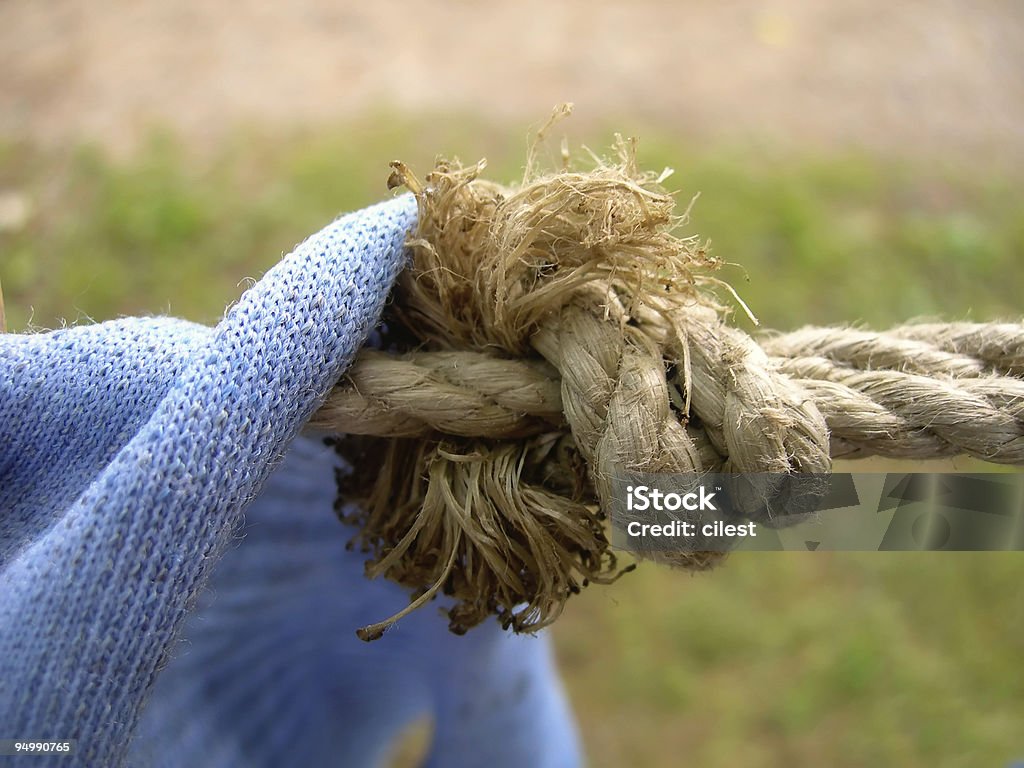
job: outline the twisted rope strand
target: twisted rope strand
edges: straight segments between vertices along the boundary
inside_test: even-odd
[[[845,449],[848,454],[924,459],[956,455],[966,455],[992,462],[1017,465],[1024,464],[1024,380],[994,374],[953,378],[942,374],[932,377],[896,370],[859,371],[820,357],[776,359],[779,370],[793,377],[819,404],[832,431],[833,445],[839,440],[856,450]]]
[[[560,426],[563,420],[557,372],[541,360],[500,359],[475,352],[425,352],[396,356],[366,349],[349,370],[341,387],[337,387],[309,423],[311,427],[354,434],[387,437],[422,437],[438,434],[473,437],[517,438],[541,433]]]
[[[768,355],[780,357],[807,357],[820,356],[861,369],[879,368],[902,369],[933,376],[942,373],[954,376],[976,375],[991,370],[1014,376],[1024,375],[1024,339],[1021,334],[1021,325],[1013,323],[914,323],[902,325],[885,332],[874,332],[845,328],[820,328],[808,327],[789,333],[765,337],[762,343]]]

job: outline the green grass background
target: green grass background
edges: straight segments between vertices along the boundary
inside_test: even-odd
[[[830,765],[995,766],[1024,756],[1024,602],[1021,590],[1024,559],[1014,554],[858,554],[748,553],[734,556],[712,574],[693,577],[646,565],[611,588],[593,588],[571,602],[553,634],[593,765]],[[386,197],[387,162],[398,157],[425,172],[436,151],[491,159],[491,177],[510,181],[521,174],[525,135],[482,130],[467,120],[409,122],[386,115],[377,120],[284,139],[249,132],[200,157],[158,133],[137,156],[116,162],[88,146],[49,152],[22,143],[0,147],[0,187],[27,196],[33,211],[24,227],[0,233],[0,273],[11,331],[143,313],[168,313],[208,323],[294,244],[338,214]],[[1024,285],[1024,193],[1012,173],[973,170],[969,164],[913,164],[860,154],[808,157],[754,146],[690,147],[655,130],[642,130],[641,159],[646,167],[673,166],[681,207],[699,191],[689,230],[711,240],[714,254],[735,265],[722,270],[767,327],[787,329],[806,323],[858,322],[877,327],[915,317],[1019,319]],[[576,137],[599,149],[612,137],[596,130]]]

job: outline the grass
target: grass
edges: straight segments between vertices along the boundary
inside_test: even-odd
[[[30,319],[42,328],[84,316],[98,319],[122,314],[163,311],[214,323],[244,276],[258,276],[298,241],[340,213],[384,197],[388,161],[398,155],[424,170],[433,156],[425,147],[471,147],[461,154],[471,160],[490,147],[451,136],[425,136],[399,124],[383,136],[366,125],[335,134],[276,141],[257,136],[242,137],[219,154],[198,163],[171,140],[158,135],[133,162],[115,164],[88,147],[57,158],[20,146],[0,147],[0,188],[16,189],[34,202],[35,213],[25,228],[0,234],[2,273],[11,328],[24,328]],[[656,138],[643,144],[642,160],[650,167],[672,166],[678,171],[670,181],[683,203],[699,191],[690,229],[712,240],[713,252],[729,263],[722,276],[734,284],[767,327],[789,328],[804,323],[864,322],[880,326],[923,315],[990,317],[1018,316],[1024,276],[1018,264],[1024,245],[1024,197],[1013,179],[978,179],[962,172],[900,167],[875,159],[853,156],[805,159],[775,157],[751,150],[687,152]],[[521,175],[522,153],[492,157],[492,177],[511,180]],[[522,142],[510,137],[505,146],[518,150]]]
[[[1013,554],[965,555],[749,553],[735,556],[714,574],[690,577],[645,567],[610,590],[588,592],[571,605],[556,633],[563,664],[587,733],[596,765],[673,765],[672,755],[686,755],[691,765],[899,765],[903,766],[1000,765],[1022,752],[1017,724],[1024,713],[1024,684],[1017,674],[1024,617],[1019,598],[1020,558]]]
[[[846,554],[746,553],[709,575],[690,577],[646,566],[611,588],[593,588],[571,602],[555,633],[558,651],[594,766],[618,765],[1001,765],[1024,755],[1024,680],[1018,673],[1024,650],[1024,603],[1019,585],[1024,563],[1013,554]],[[0,148],[0,187],[28,198],[34,211],[25,225],[0,232],[0,273],[11,331],[136,313],[167,313],[214,323],[228,303],[293,245],[339,213],[374,201],[386,194],[387,161],[397,156],[425,169],[435,150],[451,148],[470,160],[490,150],[494,178],[514,178],[521,173],[520,137],[478,134],[470,126],[421,130],[399,120],[381,120],[322,135],[275,139],[252,133],[199,160],[165,137],[156,136],[145,152],[118,163],[87,147],[56,155],[21,145]],[[723,270],[768,328],[853,321],[879,326],[918,316],[989,319],[1019,316],[1024,286],[1024,194],[1015,178],[979,178],[967,168],[912,167],[865,156],[813,157],[777,156],[749,148],[688,151],[656,136],[641,146],[646,166],[674,166],[681,201],[700,190],[691,229],[712,240],[714,253],[737,265]],[[517,151],[494,155],[500,145]]]

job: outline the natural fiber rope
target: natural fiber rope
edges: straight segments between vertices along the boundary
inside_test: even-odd
[[[824,417],[834,458],[875,456],[920,459],[965,455],[997,463],[1024,464],[1024,379],[1024,324],[988,323],[903,325],[882,333],[846,328],[810,328],[760,339],[770,367],[796,384]],[[511,438],[542,434],[563,422],[558,370],[535,361],[500,359],[482,352],[414,353],[398,356],[364,351],[349,372],[347,385],[335,389],[311,423],[320,428],[355,434],[401,437],[461,436]]]
[[[659,187],[662,178],[638,171],[632,145],[619,140],[619,162],[584,172],[535,173],[532,151],[523,185],[511,190],[477,178],[484,164],[466,168],[441,161],[423,183],[398,163],[391,183],[408,185],[419,203],[418,231],[410,242],[412,265],[400,278],[387,319],[389,351],[364,351],[313,419],[310,426],[349,435],[336,445],[353,469],[339,474],[340,515],[361,529],[355,541],[374,556],[366,570],[412,588],[415,598],[405,612],[359,631],[364,640],[379,637],[395,620],[443,592],[455,599],[448,613],[452,631],[462,632],[493,614],[514,631],[533,631],[557,619],[567,597],[593,581],[608,583],[622,574],[603,528],[614,472],[673,473],[828,473],[832,457],[874,455],[920,458],[965,454],[995,462],[1024,464],[1024,335],[1024,324],[910,324],[882,334],[847,328],[810,328],[755,339],[730,324],[713,291],[729,287],[709,274],[718,265],[694,239],[675,237],[674,200]],[[691,569],[709,568],[723,556],[717,552],[680,553],[673,563]]]

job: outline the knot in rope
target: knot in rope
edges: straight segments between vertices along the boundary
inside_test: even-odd
[[[364,640],[377,638],[397,619],[443,593],[451,598],[447,611],[451,630],[460,634],[492,615],[513,631],[534,631],[556,620],[568,597],[592,582],[611,583],[623,573],[604,528],[615,473],[829,473],[833,455],[881,454],[919,457],[965,453],[996,461],[1024,464],[1024,334],[1020,325],[908,326],[886,335],[840,329],[808,329],[758,342],[731,324],[717,293],[742,301],[713,272],[719,265],[695,239],[674,234],[687,215],[674,215],[674,199],[660,186],[665,176],[638,171],[633,144],[618,139],[618,161],[583,172],[534,173],[532,151],[523,185],[510,189],[479,178],[484,163],[465,168],[442,160],[422,183],[402,163],[395,163],[391,186],[406,185],[419,205],[418,229],[408,242],[412,262],[400,278],[386,317],[388,350],[364,352],[310,424],[350,436],[336,445],[353,469],[339,473],[339,514],[359,528],[355,543],[371,554],[366,573],[391,579],[413,590],[411,605],[397,616],[358,631]],[[675,556],[672,564],[699,571],[717,563],[721,553],[691,552]],[[983,419],[983,429],[963,424],[966,418]]]

